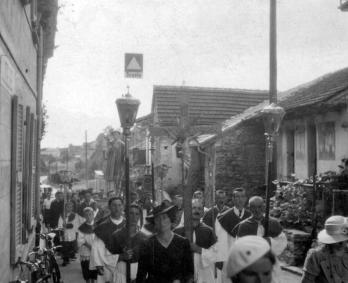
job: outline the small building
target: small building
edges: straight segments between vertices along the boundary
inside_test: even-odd
[[[342,159],[348,157],[348,110],[347,106],[348,100],[348,68],[346,68],[319,78],[306,84],[290,90],[283,94],[284,98],[280,100],[279,104],[286,110],[286,114],[283,120],[278,141],[278,152],[277,165],[278,178],[284,180],[291,179],[293,174],[300,179],[305,179],[311,176],[316,172],[319,174],[329,171],[337,171]]]
[[[321,174],[328,171],[337,172],[343,159],[348,158],[348,112],[347,108],[348,98],[348,68],[326,75],[308,83],[279,94],[279,103],[286,111],[275,146],[272,179],[278,179],[282,181],[293,180],[294,176],[299,179],[307,179],[315,174]],[[204,165],[204,186],[206,190],[206,200],[209,205],[212,200],[212,192],[216,189],[227,188],[228,192],[237,187],[242,186],[247,189],[247,194],[261,193],[265,183],[265,148],[264,127],[261,117],[261,110],[268,104],[267,100],[257,105],[249,108],[238,115],[233,116],[223,122],[220,133],[199,136],[198,140]]]
[[[0,205],[1,209],[0,220],[1,225],[0,234],[0,266],[1,282],[8,282],[15,279],[15,273],[19,271],[14,265],[18,258],[26,259],[27,253],[34,244],[36,219],[39,209],[40,186],[39,181],[39,160],[41,133],[41,125],[40,121],[41,113],[43,79],[48,59],[53,55],[58,7],[57,0],[40,1],[0,0],[0,7],[0,140]]]
[[[251,107],[223,122],[220,133],[199,136],[197,140],[199,145],[204,175],[205,201],[207,205],[213,204],[213,194],[216,189],[224,189],[228,195],[228,199],[231,199],[232,190],[238,187],[244,187],[248,195],[256,193],[264,188],[265,180],[265,147],[264,126],[261,117],[261,110],[268,104],[267,100],[255,106]]]
[[[267,91],[255,90],[199,87],[180,86],[154,86],[152,104],[152,110],[153,120],[150,129],[150,133],[154,138],[154,154],[153,159],[155,167],[156,177],[156,188],[161,187],[161,188],[176,187],[182,183],[182,178],[186,179],[190,162],[189,154],[186,152],[183,165],[176,148],[177,138],[180,131],[180,117],[182,117],[180,106],[183,103],[187,105],[187,118],[189,126],[185,134],[191,137],[209,133],[216,133],[221,126],[221,122],[235,115],[239,114],[249,107],[254,106],[267,99],[268,95]],[[162,172],[162,168],[166,168],[166,172]]]

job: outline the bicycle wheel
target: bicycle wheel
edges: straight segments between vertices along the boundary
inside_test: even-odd
[[[61,275],[59,267],[54,256],[51,256],[50,261],[51,259],[51,274],[52,282],[55,283],[62,283],[61,279]]]

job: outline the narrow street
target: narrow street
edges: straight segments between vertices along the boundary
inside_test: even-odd
[[[82,277],[81,269],[79,260],[75,260],[77,261],[72,261],[71,263],[64,267],[61,266],[61,262],[59,260],[60,268],[61,272],[64,283],[84,283],[84,281]],[[300,281],[300,276],[297,275],[287,271],[282,270],[280,274],[281,274],[281,278],[280,276],[279,281],[281,283],[299,283]]]

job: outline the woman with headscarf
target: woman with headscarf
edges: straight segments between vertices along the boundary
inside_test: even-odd
[[[138,283],[185,283],[192,282],[194,270],[193,265],[193,259],[189,241],[185,238],[173,233],[171,229],[176,216],[176,206],[167,206],[163,204],[162,205],[155,207],[152,212],[147,218],[148,221],[153,223],[156,233],[141,245],[139,254],[138,269],[136,281]]]
[[[301,283],[335,283],[348,282],[348,252],[347,248],[348,234],[348,223],[347,218],[340,216],[330,216],[325,222],[325,227],[318,235],[318,242],[321,243],[317,248],[309,250],[305,262],[303,270],[304,271]]]
[[[262,237],[252,235],[250,236],[245,236],[237,239],[231,247],[228,259],[225,263],[224,270],[228,278],[234,283],[271,283],[273,279],[273,273],[276,262],[275,256],[272,252],[269,243]]]

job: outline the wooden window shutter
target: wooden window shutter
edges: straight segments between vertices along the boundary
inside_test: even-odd
[[[32,151],[31,149],[32,155],[32,168],[31,197],[31,219],[34,220],[35,218],[35,213],[37,208],[36,206],[36,202],[37,190],[38,190],[36,182],[36,139],[37,141],[36,135],[36,131],[37,127],[36,123],[36,119],[34,119],[34,114],[32,114]]]
[[[28,143],[29,143],[28,154],[29,157],[28,162],[28,200],[27,215],[26,213],[27,219],[27,229],[28,229],[30,233],[33,225],[32,216],[33,218],[33,204],[34,200],[33,195],[34,190],[33,183],[33,145],[34,131],[33,133],[34,127],[34,114],[30,114],[30,128],[29,126],[30,131]]]
[[[25,133],[24,150],[23,157],[24,155],[23,176],[23,180],[22,203],[22,218],[23,222],[22,233],[22,243],[27,243],[28,239],[28,235],[27,230],[30,224],[29,221],[30,217],[29,202],[30,182],[29,175],[30,165],[29,167],[30,151],[30,132],[31,132],[30,128],[31,124],[30,113],[30,107],[27,105],[25,113]]]
[[[11,265],[15,263],[18,257],[18,250],[22,242],[22,180],[23,158],[23,106],[18,103],[18,97],[14,95],[12,102],[12,111],[11,134],[11,206],[11,224],[10,229],[11,233],[10,242],[10,259]]]

